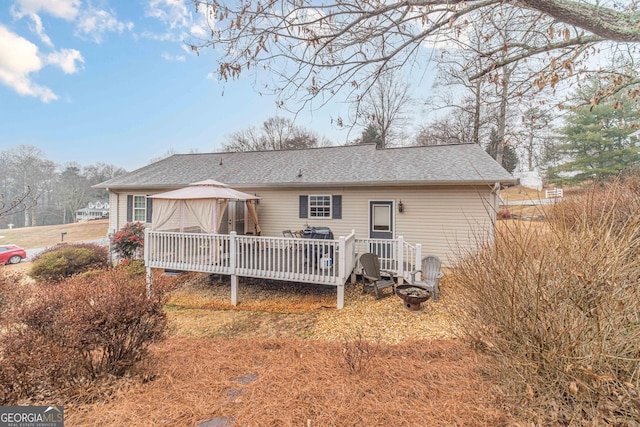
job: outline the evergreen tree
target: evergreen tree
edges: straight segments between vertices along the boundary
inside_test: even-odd
[[[513,172],[519,163],[519,159],[515,149],[510,145],[506,144],[503,148],[503,152],[502,165],[509,173]],[[501,142],[499,138],[498,133],[496,128],[492,128],[490,135],[490,140],[489,144],[486,149],[487,153],[496,159],[498,153],[499,145]]]
[[[380,133],[378,128],[373,124],[369,124],[363,131],[360,138],[356,140],[358,144],[371,143],[375,143],[377,148],[384,148],[384,141]]]
[[[564,142],[558,149],[560,157],[566,161],[550,171],[549,176],[555,182],[560,181],[574,183],[589,181],[600,182],[625,170],[640,164],[640,150],[638,137],[633,135],[640,125],[640,107],[623,93],[595,105],[574,107],[567,117],[565,126],[561,130]],[[598,89],[595,85],[591,85],[578,97],[589,99]]]

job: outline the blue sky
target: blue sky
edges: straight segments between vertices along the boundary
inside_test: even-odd
[[[252,126],[258,126],[269,117],[276,115],[293,118],[291,114],[277,109],[274,96],[259,95],[248,78],[222,85],[212,73],[216,67],[216,53],[210,50],[196,57],[182,42],[191,34],[198,34],[204,28],[202,19],[187,0],[5,0],[0,3],[0,151],[24,144],[40,147],[48,159],[60,164],[75,162],[86,165],[102,162],[133,170],[169,152],[204,152],[219,151],[228,134]],[[336,145],[358,136],[333,128],[331,118],[346,113],[345,106],[336,101],[322,110],[301,112],[295,122],[327,137]]]

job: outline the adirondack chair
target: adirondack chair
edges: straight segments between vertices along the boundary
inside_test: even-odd
[[[381,298],[383,290],[390,287],[393,288],[392,296],[395,291],[395,287],[396,283],[393,279],[393,273],[380,270],[380,264],[378,255],[371,253],[365,253],[360,256],[359,260],[363,270],[362,276],[364,284],[363,291],[364,293],[371,287],[374,291],[377,298]],[[381,273],[386,273],[391,277],[387,278],[383,278]]]
[[[439,288],[439,279],[445,275],[440,271],[441,261],[437,256],[429,255],[421,259],[421,269],[411,272],[411,284],[420,287],[422,287],[430,291],[434,302],[438,302]]]

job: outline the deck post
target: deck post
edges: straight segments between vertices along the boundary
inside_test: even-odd
[[[231,301],[232,305],[237,306],[238,277],[236,274],[236,270],[237,242],[236,238],[237,234],[234,230],[229,233],[230,240],[229,241],[229,260],[230,266],[231,280]]]
[[[144,231],[143,254],[143,258],[145,266],[146,274],[146,290],[147,298],[151,298],[151,294],[152,274],[151,269],[149,266],[150,253],[149,228],[145,228]]]
[[[237,305],[238,277],[237,275],[233,274],[230,276],[231,280],[231,301],[232,305],[236,306]]]
[[[422,256],[422,245],[418,243],[417,245],[416,243],[416,255],[415,253],[416,258],[415,262],[416,268],[416,270],[420,270],[422,268],[421,264]]]
[[[397,285],[402,285],[404,281],[404,241],[402,236],[398,236],[397,247],[397,272],[398,274]]]
[[[346,266],[347,258],[345,236],[340,236],[338,245],[339,259],[338,261],[339,265],[337,291],[337,308],[340,309],[344,308],[344,292],[346,277],[347,277],[346,270]]]

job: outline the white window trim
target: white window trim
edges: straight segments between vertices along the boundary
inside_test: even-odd
[[[333,218],[333,200],[332,195],[328,194],[315,194],[311,195],[308,195],[308,218],[311,218],[319,220],[329,220]],[[328,216],[316,216],[312,215],[312,207],[328,208]],[[329,202],[328,206],[322,205],[323,206],[312,205],[312,198],[322,198],[327,198]]]
[[[132,204],[133,202],[132,211],[132,221],[135,222],[139,222],[146,223],[147,215],[147,199],[146,195],[133,195],[133,199]],[[136,198],[143,198],[144,200],[143,206],[142,208],[136,207]],[[143,212],[143,218],[142,220],[136,219],[137,217],[136,212]]]

